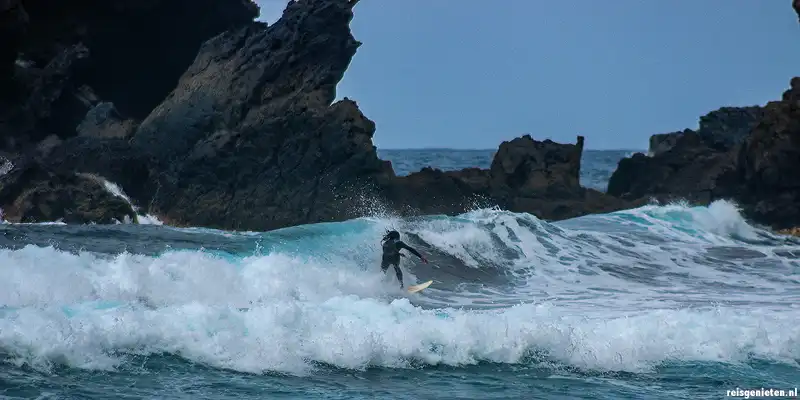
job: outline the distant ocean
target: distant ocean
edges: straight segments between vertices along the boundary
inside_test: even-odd
[[[653,206],[550,223],[529,215],[482,208],[456,217],[436,216],[406,220],[380,212],[350,221],[293,227],[269,232],[231,232],[200,228],[180,229],[159,225],[126,225],[0,224],[0,399],[14,399],[721,399],[731,394],[757,398],[755,390],[783,390],[786,395],[800,385],[800,240],[771,234],[747,224],[732,203],[720,201],[707,207]],[[494,151],[380,150],[402,175],[428,165],[443,169],[489,166]],[[413,256],[403,259],[406,285],[433,280],[429,289],[410,295],[399,290],[394,273],[383,275],[379,267],[381,235],[389,228],[399,229],[408,243],[426,254],[431,264],[419,264]],[[582,185],[603,190],[619,159],[631,151],[585,151],[581,175]]]

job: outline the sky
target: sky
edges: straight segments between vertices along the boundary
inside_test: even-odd
[[[723,106],[761,105],[780,98],[794,75],[800,76],[800,24],[789,0],[502,0],[361,0],[354,9],[353,34],[362,44],[337,89],[337,95],[355,100],[364,114],[376,123],[375,145],[382,149],[417,148],[495,149],[503,141],[529,133],[536,140],[550,139],[564,143],[574,143],[578,134],[586,137],[585,149],[646,149],[650,135],[697,127],[699,117]],[[261,7],[261,21],[273,22],[279,18],[288,0],[255,0]]]

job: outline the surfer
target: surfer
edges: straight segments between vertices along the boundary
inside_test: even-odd
[[[382,256],[381,269],[385,273],[390,265],[393,265],[401,288],[403,288],[403,277],[402,272],[399,266],[400,258],[405,256],[399,252],[404,248],[421,259],[424,263],[428,263],[427,259],[417,251],[400,240],[400,232],[392,230],[386,233],[382,240],[382,248],[383,252]]]

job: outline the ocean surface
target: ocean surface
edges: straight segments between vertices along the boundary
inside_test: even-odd
[[[529,215],[482,208],[456,217],[434,216],[403,220],[375,208],[368,217],[342,222],[292,227],[270,232],[228,232],[200,228],[178,229],[157,224],[127,225],[0,224],[0,399],[402,399],[717,399],[754,389],[794,390],[800,383],[800,240],[773,234],[746,223],[732,203],[717,202],[708,207],[656,206],[548,223]],[[427,165],[445,169],[490,165],[492,151],[380,151],[403,174]],[[412,295],[399,290],[394,273],[380,273],[379,239],[390,227],[402,231],[403,239],[429,257],[427,265],[410,256],[403,260],[405,285],[434,280],[430,288]],[[581,183],[603,190],[619,158],[631,152],[585,152]]]

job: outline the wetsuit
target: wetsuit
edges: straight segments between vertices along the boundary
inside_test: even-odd
[[[424,257],[417,251],[400,240],[398,239],[391,238],[383,242],[382,249],[383,247],[383,252],[381,266],[382,271],[385,273],[389,266],[389,265],[393,265],[396,273],[396,275],[401,287],[403,287],[403,276],[399,264],[401,255],[400,250],[405,249],[411,252],[411,253],[424,260]]]

